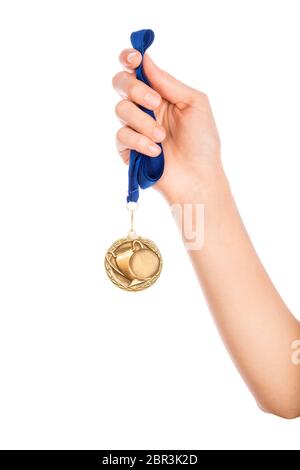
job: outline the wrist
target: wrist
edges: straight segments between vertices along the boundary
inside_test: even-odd
[[[219,164],[209,165],[200,165],[196,170],[188,172],[181,172],[179,178],[174,177],[174,181],[159,188],[170,206],[177,204],[187,204],[206,203],[211,202],[218,196],[229,191],[229,184],[222,165],[220,162]]]

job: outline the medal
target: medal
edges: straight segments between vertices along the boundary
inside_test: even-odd
[[[155,157],[149,157],[131,149],[128,174],[128,185],[127,208],[130,213],[130,229],[127,236],[118,240],[113,243],[106,253],[104,263],[106,272],[110,280],[117,286],[122,289],[129,291],[138,291],[143,290],[151,286],[158,278],[162,269],[162,257],[156,245],[150,240],[137,235],[135,230],[134,223],[135,213],[138,207],[139,189],[146,189],[155,183],[162,176],[164,168],[164,157],[161,144],[157,144],[161,146],[161,152],[159,156]],[[154,34],[152,30],[140,30],[131,34],[131,40],[132,46],[140,52],[142,56],[154,40]],[[136,78],[151,86],[147,79],[143,69],[143,59],[136,71]],[[140,106],[141,109],[155,119],[155,116],[153,111]]]
[[[135,231],[133,225],[135,209],[131,209],[129,204],[128,209],[131,213],[131,226],[127,237],[122,238],[113,243],[107,252],[105,258],[105,268],[108,276],[113,283],[120,288],[130,291],[139,291],[151,286],[158,278],[161,272],[162,266],[162,257],[157,247],[151,240],[138,236]]]

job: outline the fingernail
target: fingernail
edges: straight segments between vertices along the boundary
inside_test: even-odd
[[[147,104],[151,107],[155,107],[159,106],[160,102],[160,97],[155,94],[151,93],[147,93],[145,96],[145,100],[146,104]]]
[[[151,143],[148,147],[149,150],[152,155],[159,155],[161,153],[161,149],[158,145],[152,144]]]
[[[163,140],[165,136],[165,134],[164,130],[163,130],[159,127],[155,127],[153,131],[153,135],[156,140],[159,141]]]
[[[132,53],[129,53],[127,57],[127,61],[130,63],[133,63],[135,58],[136,58],[136,53],[134,52],[130,52]]]

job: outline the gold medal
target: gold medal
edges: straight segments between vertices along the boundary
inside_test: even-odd
[[[120,288],[129,291],[138,291],[143,290],[151,286],[158,278],[162,269],[162,257],[156,245],[150,240],[136,235],[133,225],[134,215],[137,205],[133,209],[127,206],[131,213],[131,227],[128,236],[115,241],[106,253],[104,263],[106,272],[111,281]]]
[[[106,272],[112,282],[120,288],[130,291],[136,291],[143,290],[149,287],[156,281],[160,274],[162,267],[162,259],[159,250],[153,242],[147,239],[140,237],[134,238],[126,237],[116,241],[108,250],[105,257],[105,266]]]

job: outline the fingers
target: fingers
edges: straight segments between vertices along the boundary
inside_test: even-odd
[[[132,101],[148,109],[153,110],[157,109],[161,103],[161,98],[159,94],[150,87],[139,80],[134,75],[124,71],[116,74],[113,79],[113,86],[122,98],[127,98]]]
[[[123,123],[152,140],[156,142],[161,142],[165,137],[165,131],[163,127],[157,123],[157,121],[140,109],[133,103],[127,100],[121,100],[116,106],[116,113],[118,117],[121,121]]]
[[[125,163],[128,163],[129,158],[130,150],[135,150],[145,155],[152,157],[158,156],[161,152],[160,146],[155,143],[150,139],[144,135],[141,134],[128,127],[124,126],[117,133],[116,140],[117,148],[121,156]]]
[[[121,63],[123,67],[132,72],[135,69],[140,65],[142,58],[140,52],[135,49],[129,48],[131,49],[127,49],[123,50],[119,56],[120,63]]]
[[[126,49],[121,53],[119,58],[121,63],[126,70],[115,75],[113,79],[113,85],[115,89],[120,95],[124,99],[117,104],[116,109],[116,113],[121,122],[125,124],[117,133],[116,140],[117,148],[124,162],[128,163],[131,149],[150,157],[155,157],[161,154],[161,148],[157,143],[162,142],[166,135],[164,128],[157,123],[153,118],[136,106],[140,105],[148,109],[153,110],[157,109],[160,105],[162,101],[160,94],[155,91],[150,87],[139,80],[135,78],[134,70],[140,65],[142,58],[141,54],[135,49]]]
[[[156,95],[174,104],[183,103],[188,105],[201,100],[202,93],[186,85],[158,67],[153,61],[148,54],[144,54],[143,65],[146,75],[150,82],[152,87],[156,90]],[[141,64],[142,57],[139,51],[131,48],[123,50],[119,57],[121,63],[127,71],[117,75],[114,80],[117,90],[121,95],[123,97],[127,97],[135,101],[128,93],[126,86],[135,86],[133,81],[128,81],[128,75],[134,80],[135,76],[132,72]],[[142,102],[136,101],[138,103],[150,109],[156,109],[152,105],[148,106],[142,99]],[[149,91],[153,93],[152,88],[147,87]],[[140,93],[142,93],[142,89],[140,89]],[[143,93],[147,93],[145,89]]]

